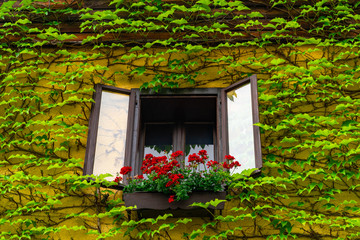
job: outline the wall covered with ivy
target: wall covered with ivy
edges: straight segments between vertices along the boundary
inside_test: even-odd
[[[0,10],[0,239],[244,239],[359,239],[360,231],[360,146],[360,116],[359,44],[360,10],[357,1],[344,0],[302,1],[235,1],[211,0],[188,1],[164,0],[115,1],[25,0],[3,2]],[[129,219],[121,198],[121,192],[100,186],[105,176],[95,177],[94,182],[88,182],[82,174],[86,144],[88,123],[95,83],[100,83],[129,89],[133,87],[224,87],[253,74],[258,74],[258,84],[263,164],[261,176],[236,183],[231,187],[223,213],[213,218],[173,218],[169,215],[135,220]]]

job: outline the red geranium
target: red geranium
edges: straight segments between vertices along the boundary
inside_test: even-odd
[[[227,155],[223,158],[229,161],[231,161],[235,159],[234,157],[230,155]]]
[[[188,164],[185,164],[184,159],[180,157],[185,154],[181,151],[176,151],[171,154],[169,158],[165,156],[156,157],[151,154],[147,154],[144,159],[141,168],[142,173],[147,175],[145,179],[144,175],[139,175],[132,178],[128,177],[128,185],[124,187],[124,192],[149,191],[153,191],[162,192],[170,196],[168,200],[170,203],[176,200],[186,200],[191,192],[198,191],[218,191],[222,189],[231,182],[229,181],[231,174],[227,169],[231,169],[241,165],[238,161],[234,161],[234,157],[230,155],[225,156],[224,163],[213,160],[210,160],[206,150],[201,150],[197,153],[193,153],[188,156]],[[121,169],[120,173],[124,175],[129,173],[132,169],[126,166]],[[120,181],[118,177],[115,181]]]
[[[211,167],[217,166],[219,163],[219,162],[213,160],[209,160],[206,165],[207,165],[208,168]]]
[[[224,167],[222,168],[229,169],[231,168],[229,164],[225,162],[224,162],[222,166]]]
[[[122,181],[122,177],[118,176],[114,179],[114,182],[118,183]]]
[[[184,155],[182,151],[177,151],[171,154],[172,159],[173,158],[174,158]]]
[[[170,187],[170,186],[179,184],[179,182],[180,184],[179,179],[183,179],[184,177],[181,173],[179,174],[175,174],[169,173],[168,178],[169,176],[170,181],[166,184],[166,187]]]
[[[125,166],[121,168],[120,173],[120,174],[125,175],[132,171],[132,167],[128,166]]]
[[[150,159],[154,157],[152,154],[146,154],[145,159],[146,160]]]
[[[200,150],[198,154],[202,156],[206,156],[205,155],[207,156],[207,151],[205,150]]]
[[[236,166],[238,167],[242,165],[237,161],[232,161],[234,162],[230,163],[230,168],[234,168],[232,167]]]
[[[198,156],[198,154],[194,153],[190,155],[189,154],[188,161],[189,163],[193,162],[200,163],[204,163],[203,159]]]
[[[170,195],[170,196],[168,200],[169,203],[173,202],[174,200],[175,195]]]

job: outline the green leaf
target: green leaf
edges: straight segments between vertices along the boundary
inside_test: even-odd
[[[187,218],[183,218],[185,219],[180,219],[175,223],[181,223],[186,224],[193,221],[191,220],[193,219]]]
[[[128,51],[131,52],[137,51],[141,51],[144,49],[138,46],[136,46],[132,48]]]
[[[194,206],[204,208],[208,208],[211,204],[211,206],[218,207],[216,206],[223,202],[226,202],[226,200],[222,200],[217,199],[213,200],[209,201],[211,202],[203,203],[197,203],[195,202],[188,206]]]
[[[130,72],[130,74],[135,74],[142,75],[144,72],[145,74],[146,68],[145,66],[142,67],[138,67]]]
[[[272,63],[270,64],[277,65],[281,64],[285,62],[285,60],[280,58],[276,58],[278,59],[274,59],[270,62]]]
[[[297,139],[293,137],[289,138],[288,137],[284,137],[281,141],[281,143],[294,143],[299,141]]]
[[[170,22],[175,24],[182,25],[188,23],[188,21],[186,19],[182,18],[180,19],[176,19]]]
[[[248,17],[253,18],[258,18],[256,17],[263,18],[264,17],[261,13],[256,11],[252,11],[251,13],[247,14]]]

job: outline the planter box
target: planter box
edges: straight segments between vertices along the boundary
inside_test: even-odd
[[[225,200],[226,192],[194,192],[190,194],[190,198],[186,200],[180,201],[175,201],[171,203],[168,202],[169,196],[165,194],[156,192],[137,192],[133,193],[124,193],[123,198],[126,207],[132,206],[136,206],[136,210],[142,210],[146,209],[157,210],[170,210],[183,209],[185,210],[198,209],[198,207],[190,207],[191,203],[198,202],[205,203],[216,199]],[[209,206],[209,209],[223,210],[225,204],[223,203],[218,204],[216,208],[212,206]]]

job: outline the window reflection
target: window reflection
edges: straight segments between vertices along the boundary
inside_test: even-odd
[[[185,149],[186,163],[188,160],[188,156],[194,153],[198,153],[201,150],[206,150],[209,156],[209,160],[214,160],[214,148],[213,129],[213,125],[211,124],[189,124],[185,125],[185,140],[186,146],[185,144]],[[205,170],[205,168],[201,163],[198,170],[200,171]]]
[[[172,124],[146,124],[144,155],[148,154],[152,154],[155,156],[162,156],[167,155],[172,153],[173,145],[173,133],[174,125]]]
[[[103,173],[109,173],[116,177],[116,174],[124,164],[125,150],[125,146],[127,126],[129,99],[128,95],[117,93],[105,91],[102,92],[100,109],[99,124],[97,134],[96,150],[95,151],[93,174],[95,175],[99,175]],[[112,181],[114,177],[107,177],[108,180]]]
[[[252,112],[251,89],[250,84],[246,84],[235,90],[227,92],[227,96],[228,100],[227,102],[228,120],[228,131],[229,153],[235,157],[237,161],[241,162],[241,167],[235,172],[240,172],[245,169],[255,168],[255,153],[254,144],[253,121]]]

